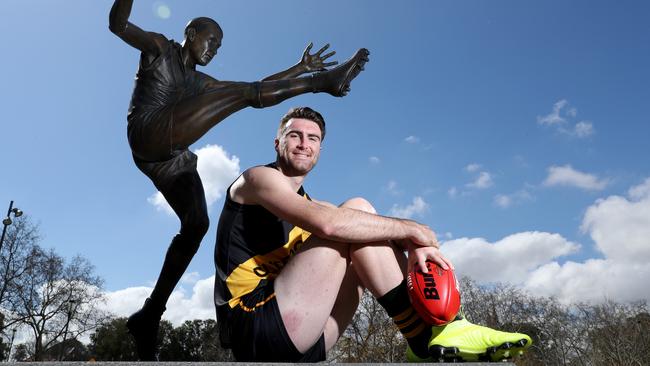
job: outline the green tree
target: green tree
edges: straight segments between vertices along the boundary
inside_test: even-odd
[[[76,339],[66,339],[67,340],[54,344],[43,352],[42,361],[88,361],[90,357],[88,347]]]
[[[31,361],[29,346],[26,344],[18,344],[15,348],[12,358],[16,361],[20,362]]]
[[[98,361],[133,361],[137,360],[137,354],[135,344],[126,327],[127,318],[122,317],[113,319],[98,327],[90,337],[91,341],[89,347],[92,357]]]
[[[177,328],[171,328],[171,324],[168,323],[161,327],[161,345],[159,357],[160,361],[193,361],[197,362],[206,361],[220,361],[224,362],[233,360],[231,352],[220,347],[218,327],[215,320],[195,320],[187,321]]]

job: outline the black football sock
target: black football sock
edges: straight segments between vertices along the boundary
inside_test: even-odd
[[[431,336],[431,327],[424,322],[412,306],[409,299],[405,279],[396,287],[381,297],[377,299],[380,305],[385,309],[407,341],[414,354],[420,358],[429,358],[428,347],[428,343]]]

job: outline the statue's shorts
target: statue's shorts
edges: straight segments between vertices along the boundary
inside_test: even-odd
[[[127,137],[134,156],[143,161],[164,161],[171,158],[174,149],[172,145],[172,137],[174,125],[173,115],[174,105],[166,106],[148,109],[132,114],[128,115]]]
[[[230,334],[230,346],[237,361],[262,362],[317,362],[326,360],[326,353],[324,335],[305,353],[301,354],[294,346],[283,323],[275,295],[273,281],[262,280],[259,286],[252,292],[242,297],[242,302],[229,311],[227,320],[220,316],[218,322],[227,321]]]
[[[176,149],[172,146],[173,118],[172,119],[173,106],[169,106],[144,112],[136,116],[129,116],[129,121],[127,132],[129,143],[133,153],[134,162],[139,169],[152,180],[155,186],[161,191],[175,180],[179,175],[187,173],[196,174],[197,162],[197,156],[186,148]]]
[[[197,169],[197,155],[187,149],[172,151],[173,157],[167,160],[158,162],[149,162],[141,160],[134,155],[133,158],[136,165],[142,172],[150,178],[158,190],[166,192],[166,188],[173,184],[176,179],[182,174],[198,174]]]

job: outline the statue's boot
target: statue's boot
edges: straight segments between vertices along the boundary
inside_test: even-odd
[[[146,299],[145,303],[141,309],[131,315],[128,319],[126,325],[129,332],[133,337],[135,342],[138,355],[140,361],[157,361],[156,350],[159,325],[165,307],[155,306],[150,299]]]
[[[362,48],[356,52],[354,56],[342,64],[334,68],[322,72],[316,73],[312,75],[314,83],[314,92],[326,92],[334,96],[341,97],[346,95],[350,90],[350,83],[364,68],[365,63],[369,61],[369,50]]]

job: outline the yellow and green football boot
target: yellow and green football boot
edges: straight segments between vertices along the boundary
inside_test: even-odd
[[[426,363],[434,362],[433,358],[431,357],[425,358],[421,358],[416,355],[413,352],[410,347],[410,346],[407,345],[406,356],[407,362],[416,362],[421,363],[428,362]]]
[[[460,319],[443,326],[433,326],[432,331],[432,336],[429,342],[429,352],[433,360],[442,362],[463,361],[497,361],[514,357],[522,354],[533,342],[527,334],[504,332],[473,324],[464,319]],[[414,358],[412,362],[418,362]],[[407,360],[409,355],[407,349]]]

